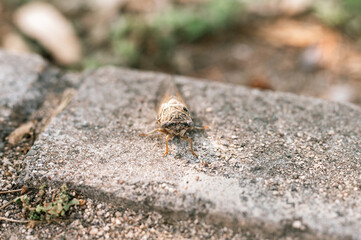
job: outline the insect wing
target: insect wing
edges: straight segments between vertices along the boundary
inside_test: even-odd
[[[167,103],[171,100],[174,99],[185,106],[186,107],[187,107],[185,102],[175,82],[174,78],[172,78],[163,81],[160,86],[157,94],[159,98],[157,105],[157,112],[158,114],[161,109],[159,108],[163,105],[161,104]]]

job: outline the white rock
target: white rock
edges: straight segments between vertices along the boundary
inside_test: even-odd
[[[36,40],[45,48],[50,52],[59,64],[67,65],[77,63],[81,58],[81,47],[78,39],[72,26],[69,22],[56,8],[49,4],[41,2],[32,2],[19,8],[14,15],[14,22],[21,31],[30,37]]]
[[[301,229],[302,227],[302,222],[298,220],[297,220],[292,223],[292,227],[296,229]]]
[[[92,228],[89,233],[92,235],[94,235],[98,234],[98,229],[96,228]]]

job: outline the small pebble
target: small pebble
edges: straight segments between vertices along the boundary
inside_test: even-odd
[[[301,221],[297,220],[298,221],[294,221],[292,224],[292,227],[296,229],[301,229],[302,228],[302,224]]]
[[[35,150],[31,149],[27,154],[28,156],[32,156],[37,154],[37,152]]]
[[[92,228],[89,233],[92,235],[94,235],[98,234],[98,229],[96,228]]]

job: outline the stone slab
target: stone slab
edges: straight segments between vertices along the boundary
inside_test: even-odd
[[[206,132],[199,131],[191,134],[199,160],[193,157],[186,142],[175,140],[171,142],[168,156],[162,158],[165,148],[164,137],[159,135],[146,137],[137,135],[157,127],[154,122],[155,115],[154,103],[160,82],[170,77],[166,75],[107,67],[85,75],[83,84],[77,95],[66,109],[58,115],[41,135],[26,158],[26,172],[23,181],[35,184],[61,184],[65,182],[91,197],[135,208],[148,208],[176,218],[186,218],[196,214],[213,223],[256,232],[267,238],[276,238],[290,236],[313,239],[318,238],[361,238],[361,109],[353,105],[334,103],[312,98],[300,97],[291,94],[253,90],[238,86],[179,77],[175,78],[194,116],[196,124],[211,126]],[[209,166],[203,166],[200,161],[207,161]]]
[[[33,112],[41,102],[44,95],[41,88],[40,90],[37,85],[41,74],[48,64],[39,56],[32,54],[17,54],[0,50],[0,145],[2,145],[4,137],[9,134],[16,124],[22,121],[25,117]],[[16,121],[13,125],[12,121]]]

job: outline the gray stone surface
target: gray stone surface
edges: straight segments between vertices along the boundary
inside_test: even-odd
[[[16,55],[18,54],[2,51],[0,51],[0,77],[1,85],[0,92],[1,98],[0,100],[2,113],[5,114],[7,111],[3,108],[12,108],[17,105],[23,100],[24,96],[34,82],[36,82],[40,74],[44,69],[47,64],[42,58],[36,55],[29,54],[21,55]]]
[[[360,108],[352,105],[334,103],[311,98],[300,97],[290,94],[252,90],[238,86],[206,82],[180,77],[176,78],[198,125],[210,125],[210,129],[205,132],[199,131],[191,134],[199,160],[191,155],[188,144],[175,139],[171,142],[169,156],[161,157],[165,149],[164,138],[160,135],[146,137],[137,135],[154,128],[154,103],[158,86],[167,75],[112,68],[103,68],[87,75],[77,95],[66,109],[56,117],[36,142],[26,160],[26,176],[21,180],[26,182],[60,184],[65,182],[89,196],[117,204],[125,204],[130,207],[155,210],[175,218],[185,218],[196,214],[209,222],[257,232],[268,238],[276,238],[290,235],[313,239],[317,237],[361,239],[361,133]],[[207,161],[209,166],[203,166],[200,161]]]
[[[37,85],[41,74],[48,64],[39,56],[31,54],[26,54],[20,55],[13,53],[2,51],[0,49],[0,146],[2,143],[3,139],[14,127],[14,126],[23,121],[25,117],[34,111],[42,101],[43,95],[42,89],[39,89]]]
[[[33,54],[18,54],[0,50],[0,150],[2,150],[6,142],[5,138],[17,127],[30,119],[32,114],[41,107],[44,102],[56,102],[66,88],[77,88],[80,84],[82,80],[79,75],[69,72],[65,73],[61,72],[56,68],[48,64],[44,59],[37,55]],[[43,116],[37,116],[40,121]]]

